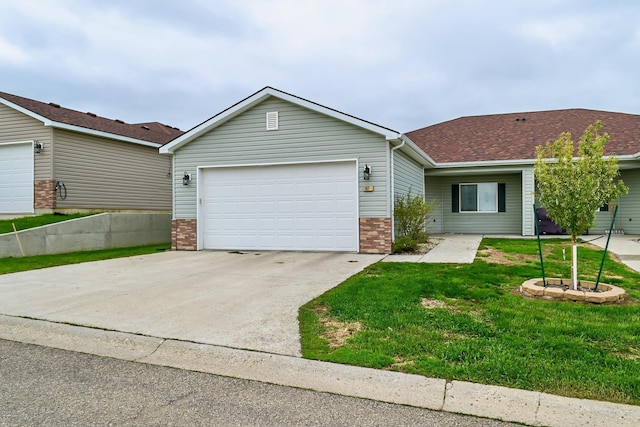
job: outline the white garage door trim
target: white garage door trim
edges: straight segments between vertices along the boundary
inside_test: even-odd
[[[198,168],[198,249],[275,250],[344,251],[357,253],[359,246],[358,184],[357,159],[314,162],[241,165],[230,165]]]
[[[34,212],[34,154],[33,145],[34,141],[20,141],[4,143],[0,143],[0,214],[30,214]]]

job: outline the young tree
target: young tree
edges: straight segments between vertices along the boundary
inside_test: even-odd
[[[608,133],[600,134],[602,123],[598,121],[586,129],[579,142],[578,157],[574,158],[574,144],[570,133],[562,133],[559,139],[552,143],[537,147],[536,151],[537,157],[534,170],[539,200],[547,211],[547,215],[557,224],[571,233],[572,251],[572,279],[573,289],[577,290],[577,237],[593,226],[597,210],[606,203],[610,202],[627,193],[628,189],[619,178],[617,159],[612,156],[604,158],[604,147],[609,138]]]

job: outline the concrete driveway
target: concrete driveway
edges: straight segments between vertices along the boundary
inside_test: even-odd
[[[253,252],[234,253],[217,251],[184,252],[180,251],[64,266],[0,276],[0,314],[51,321],[124,332],[296,356],[301,355],[297,317],[299,307],[384,256],[338,253]]]

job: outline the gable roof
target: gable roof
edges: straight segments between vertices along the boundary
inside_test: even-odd
[[[184,133],[178,129],[156,122],[147,123],[129,124],[121,120],[104,118],[92,113],[85,113],[63,107],[54,103],[46,103],[6,93],[0,91],[0,103],[12,108],[40,121],[45,125],[89,134],[157,147],[168,142]]]
[[[458,163],[504,161],[531,160],[536,158],[536,147],[558,139],[562,132],[571,132],[574,141],[577,142],[587,127],[599,120],[603,123],[602,131],[609,133],[610,138],[605,148],[605,154],[619,156],[634,155],[640,153],[640,115],[582,109],[558,110],[463,117],[406,133],[406,136],[438,163]]]
[[[350,123],[354,125],[382,135],[388,140],[398,140],[402,137],[399,132],[356,117],[322,105],[279,90],[272,87],[266,86],[266,87],[230,107],[191,129],[181,136],[160,148],[160,153],[172,153],[179,148],[201,135],[212,130],[217,127],[270,97],[275,97],[309,109],[328,116]]]

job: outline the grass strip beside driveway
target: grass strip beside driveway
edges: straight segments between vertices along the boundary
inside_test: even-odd
[[[484,239],[474,264],[377,263],[302,307],[299,316],[304,357],[347,364],[399,371],[433,377],[504,386],[568,396],[640,405],[640,304],[640,275],[610,258],[606,262],[602,281],[624,288],[631,296],[627,304],[602,306],[582,303],[525,299],[516,291],[524,280],[541,276],[536,240]],[[570,254],[570,244],[567,240],[553,239],[543,241],[547,277],[570,277],[570,259],[563,258],[563,249]],[[594,280],[602,254],[601,250],[585,246],[579,248],[579,272],[584,280]]]
[[[76,252],[51,255],[43,255],[14,258],[0,258],[0,274],[4,274],[44,268],[63,265],[125,257],[140,255],[151,254],[170,249],[170,244],[166,244],[121,248]]]
[[[13,232],[13,224],[15,224],[16,229],[18,231],[64,221],[88,216],[97,214],[95,213],[81,213],[79,214],[47,214],[35,216],[30,216],[4,220],[0,220],[0,234],[3,234]]]

